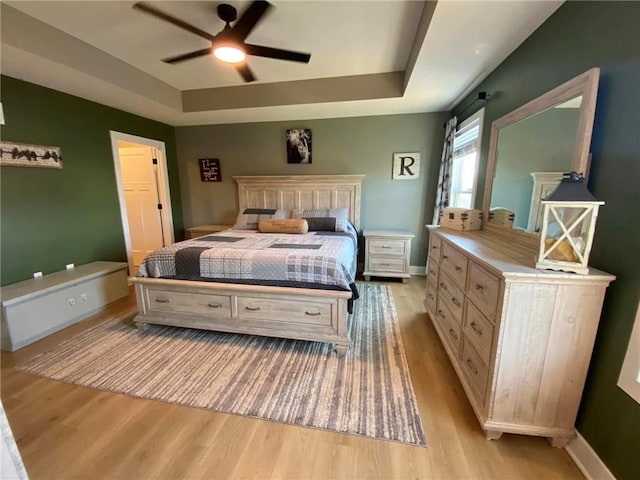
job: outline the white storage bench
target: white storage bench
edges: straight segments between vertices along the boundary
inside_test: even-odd
[[[129,292],[127,281],[127,263],[98,261],[68,270],[61,271],[3,287],[0,291],[2,301],[1,340],[2,351],[14,351],[63,328],[79,321],[102,309],[107,305],[127,296]]]

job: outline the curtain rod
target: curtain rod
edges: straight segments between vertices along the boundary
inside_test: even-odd
[[[486,91],[481,91],[477,93],[477,98],[472,101],[456,116],[460,116],[464,113],[475,104],[479,101],[484,101],[484,102],[488,101],[491,97]],[[442,126],[446,127],[446,123]]]

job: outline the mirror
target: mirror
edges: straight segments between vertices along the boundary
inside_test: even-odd
[[[588,175],[589,151],[599,76],[599,69],[594,68],[548,92],[493,122],[492,127],[483,204],[485,228],[508,230],[515,233],[536,234],[540,226],[540,201],[547,197],[556,187],[564,172],[575,171]]]

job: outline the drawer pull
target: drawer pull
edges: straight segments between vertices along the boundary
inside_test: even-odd
[[[483,332],[481,328],[480,329],[474,321],[472,321],[470,325],[470,326],[475,333],[480,336],[482,336]]]
[[[442,310],[439,310],[438,312],[438,316],[444,319],[446,318]]]
[[[246,306],[245,309],[249,311],[259,311],[260,309],[260,307],[252,307]]]
[[[451,300],[454,305],[458,307],[461,307],[461,304],[454,296]]]
[[[161,298],[156,298],[155,301],[159,303],[168,303],[171,301],[167,298],[165,298],[159,297]]]
[[[456,266],[455,269],[456,272],[461,272],[462,270],[462,268],[458,266]]]
[[[442,290],[446,291],[448,290],[446,286],[447,285],[441,282],[439,285],[440,286]]]
[[[390,246],[386,245],[381,245],[380,248],[387,249],[391,248]]]
[[[431,275],[435,275],[436,273],[434,270],[430,269],[429,272]]]
[[[209,307],[214,308],[221,308],[222,306],[222,304],[220,303],[214,303],[212,302],[208,304]]]
[[[435,250],[439,247],[435,246],[432,246],[431,249],[433,250]]]
[[[443,255],[442,258],[444,260],[448,259],[448,256],[447,255]]]
[[[381,263],[381,266],[388,266],[391,264],[385,263]]]
[[[476,284],[475,287],[476,290],[482,292],[484,290],[484,286],[479,284]]]
[[[457,341],[458,339],[458,337],[453,329],[449,329],[449,333],[452,338]]]
[[[433,294],[429,293],[427,296],[429,297],[427,298],[433,299],[435,298]]]
[[[466,358],[466,363],[470,370],[476,375],[478,374],[478,370],[477,369],[470,358]]]
[[[311,312],[305,311],[305,315],[312,316],[320,316],[321,314],[321,312],[320,311],[316,312]]]

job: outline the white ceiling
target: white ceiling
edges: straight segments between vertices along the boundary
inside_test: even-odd
[[[6,74],[174,125],[188,125],[320,118],[448,110],[478,83],[558,8],[562,1],[441,1],[434,3],[398,0],[390,1],[272,1],[275,7],[247,38],[247,42],[312,53],[309,65],[249,56],[249,64],[259,82],[245,84],[235,69],[206,56],[176,65],[163,64],[159,59],[207,47],[208,41],[134,9],[132,1],[3,1],[2,10],[1,72]],[[152,5],[215,35],[224,25],[214,10],[218,2],[173,1],[156,2]],[[231,1],[241,14],[250,1]]]

